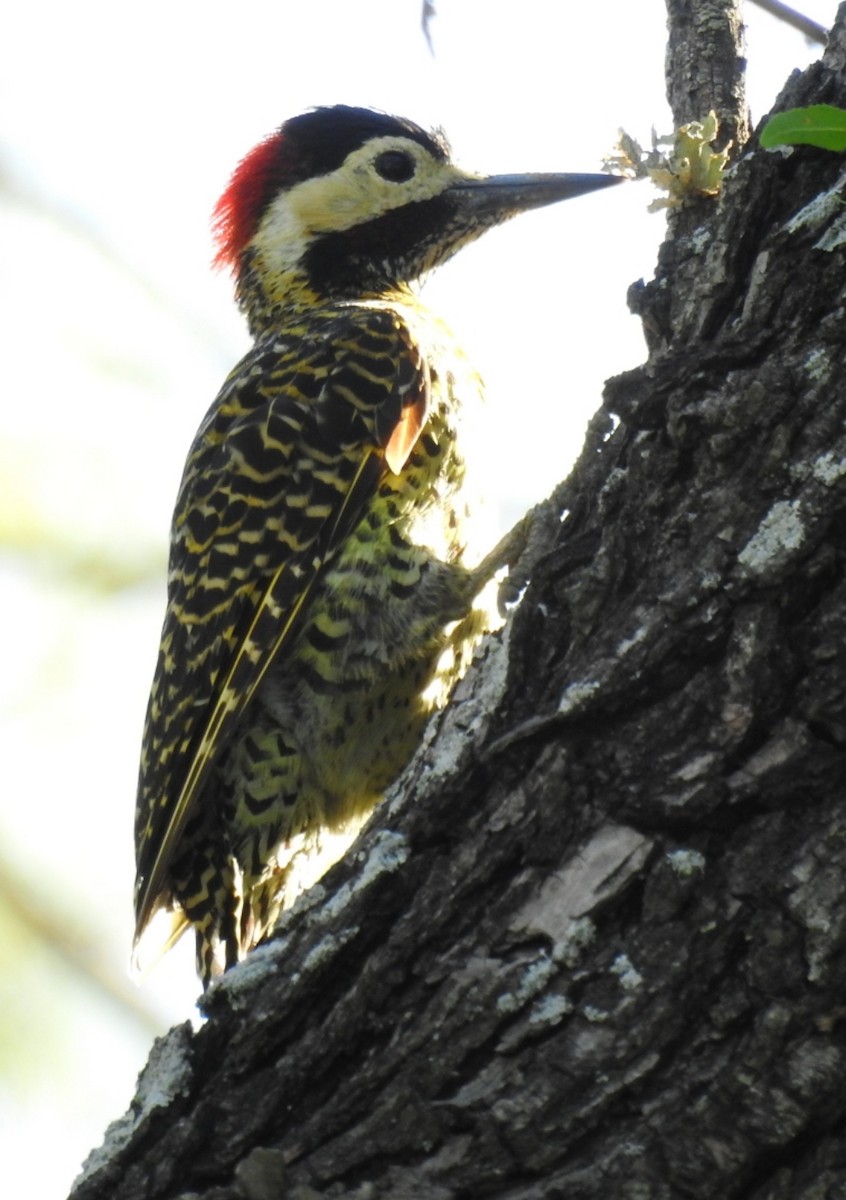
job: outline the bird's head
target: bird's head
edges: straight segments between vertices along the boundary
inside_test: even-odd
[[[241,161],[214,212],[218,265],[233,269],[240,301],[256,333],[278,310],[316,302],[319,298],[344,299],[389,296],[438,265],[489,228],[522,211],[617,183],[618,177],[606,175],[536,174],[483,177],[464,171],[452,162],[447,141],[409,121],[371,110],[340,105],[316,109],[291,119]]]

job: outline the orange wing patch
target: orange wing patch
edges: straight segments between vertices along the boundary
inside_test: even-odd
[[[386,462],[392,473],[399,474],[406,462],[416,442],[426,420],[428,407],[426,394],[424,390],[412,403],[402,409],[400,417],[391,433],[384,450]]]

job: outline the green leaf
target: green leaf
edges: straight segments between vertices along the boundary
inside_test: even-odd
[[[765,149],[784,144],[807,144],[834,151],[846,151],[846,110],[825,103],[786,111],[775,115],[768,121],[761,134],[760,143]]]

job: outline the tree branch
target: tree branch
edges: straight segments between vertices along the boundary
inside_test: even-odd
[[[809,40],[825,46],[828,39],[828,32],[825,27],[779,0],[750,0],[757,6],[798,31]]]
[[[667,95],[676,127],[703,119],[712,108],[716,111],[721,125],[720,146],[724,147],[730,140],[740,150],[749,137],[747,106],[745,96],[745,65],[742,16],[742,0],[668,0]]]

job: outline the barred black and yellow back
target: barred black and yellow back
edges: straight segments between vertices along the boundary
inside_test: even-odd
[[[167,611],[144,735],[136,822],[138,935],[160,905],[171,908],[196,931],[198,966],[204,981],[235,962],[267,932],[286,899],[290,864],[326,831],[342,829],[368,813],[413,753],[433,704],[438,672],[451,683],[450,646],[459,658],[480,628],[470,615],[474,599],[485,582],[520,550],[520,532],[508,537],[474,570],[464,564],[464,471],[459,438],[460,407],[480,394],[479,382],[445,327],[420,304],[408,284],[489,226],[514,212],[608,183],[608,176],[471,177],[451,164],[445,144],[406,121],[340,106],[296,117],[243,161],[218,209],[221,260],[232,265],[256,345],[230,376],[201,426],[188,458],[174,516]]]

